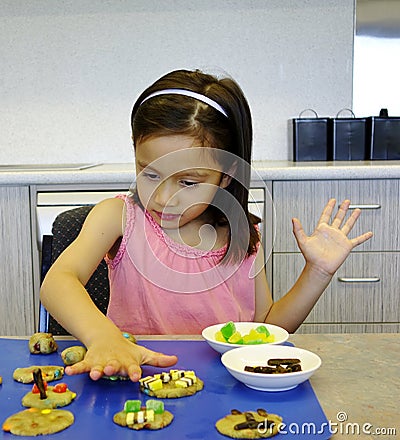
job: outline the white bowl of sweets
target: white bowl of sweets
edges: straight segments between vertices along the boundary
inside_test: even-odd
[[[318,355],[307,350],[297,347],[282,345],[267,345],[263,345],[243,346],[225,353],[221,357],[221,362],[232,376],[250,388],[262,391],[268,391],[273,392],[290,390],[309,379],[321,365],[321,360]]]
[[[224,353],[232,349],[249,345],[273,345],[282,344],[288,339],[289,335],[286,330],[278,326],[264,323],[248,322],[233,322],[231,321],[226,323],[213,325],[206,328],[202,331],[202,336],[213,349],[220,353]]]

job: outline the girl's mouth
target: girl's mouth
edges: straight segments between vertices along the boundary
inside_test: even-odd
[[[173,221],[180,220],[178,219],[182,216],[179,214],[172,214],[163,212],[155,211],[154,211],[156,215],[160,218],[161,221]]]

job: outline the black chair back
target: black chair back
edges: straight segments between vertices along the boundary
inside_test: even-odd
[[[53,236],[43,236],[41,271],[41,280],[42,282],[51,265],[71,242],[72,243],[78,235],[87,216],[93,206],[83,206],[60,213],[53,222],[52,231]],[[96,306],[105,314],[108,306],[110,290],[109,288],[108,269],[104,259],[95,271],[85,287]],[[49,332],[55,335],[70,335],[46,310],[41,303],[39,314],[39,331]]]

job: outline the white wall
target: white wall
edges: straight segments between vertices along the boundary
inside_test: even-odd
[[[0,164],[32,163],[127,162],[132,160],[129,124],[131,105],[142,90],[164,73],[177,68],[201,68],[214,73],[227,72],[239,82],[247,95],[253,113],[255,134],[254,159],[289,159],[291,154],[291,145],[288,134],[288,120],[298,115],[301,110],[311,107],[321,115],[335,115],[337,111],[352,104],[352,58],[354,19],[354,4],[353,0],[78,0],[0,0]]]

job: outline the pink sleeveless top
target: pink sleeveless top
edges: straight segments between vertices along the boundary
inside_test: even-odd
[[[255,286],[253,274],[255,254],[246,258],[239,264],[221,264],[220,261],[225,252],[226,247],[217,250],[207,251],[196,249],[173,241],[152,218],[149,213],[145,211],[128,196],[119,196],[125,200],[126,214],[126,226],[120,247],[114,259],[105,258],[109,268],[110,290],[110,299],[107,315],[121,330],[137,334],[199,334],[206,326],[229,321],[253,321],[255,312]]]

